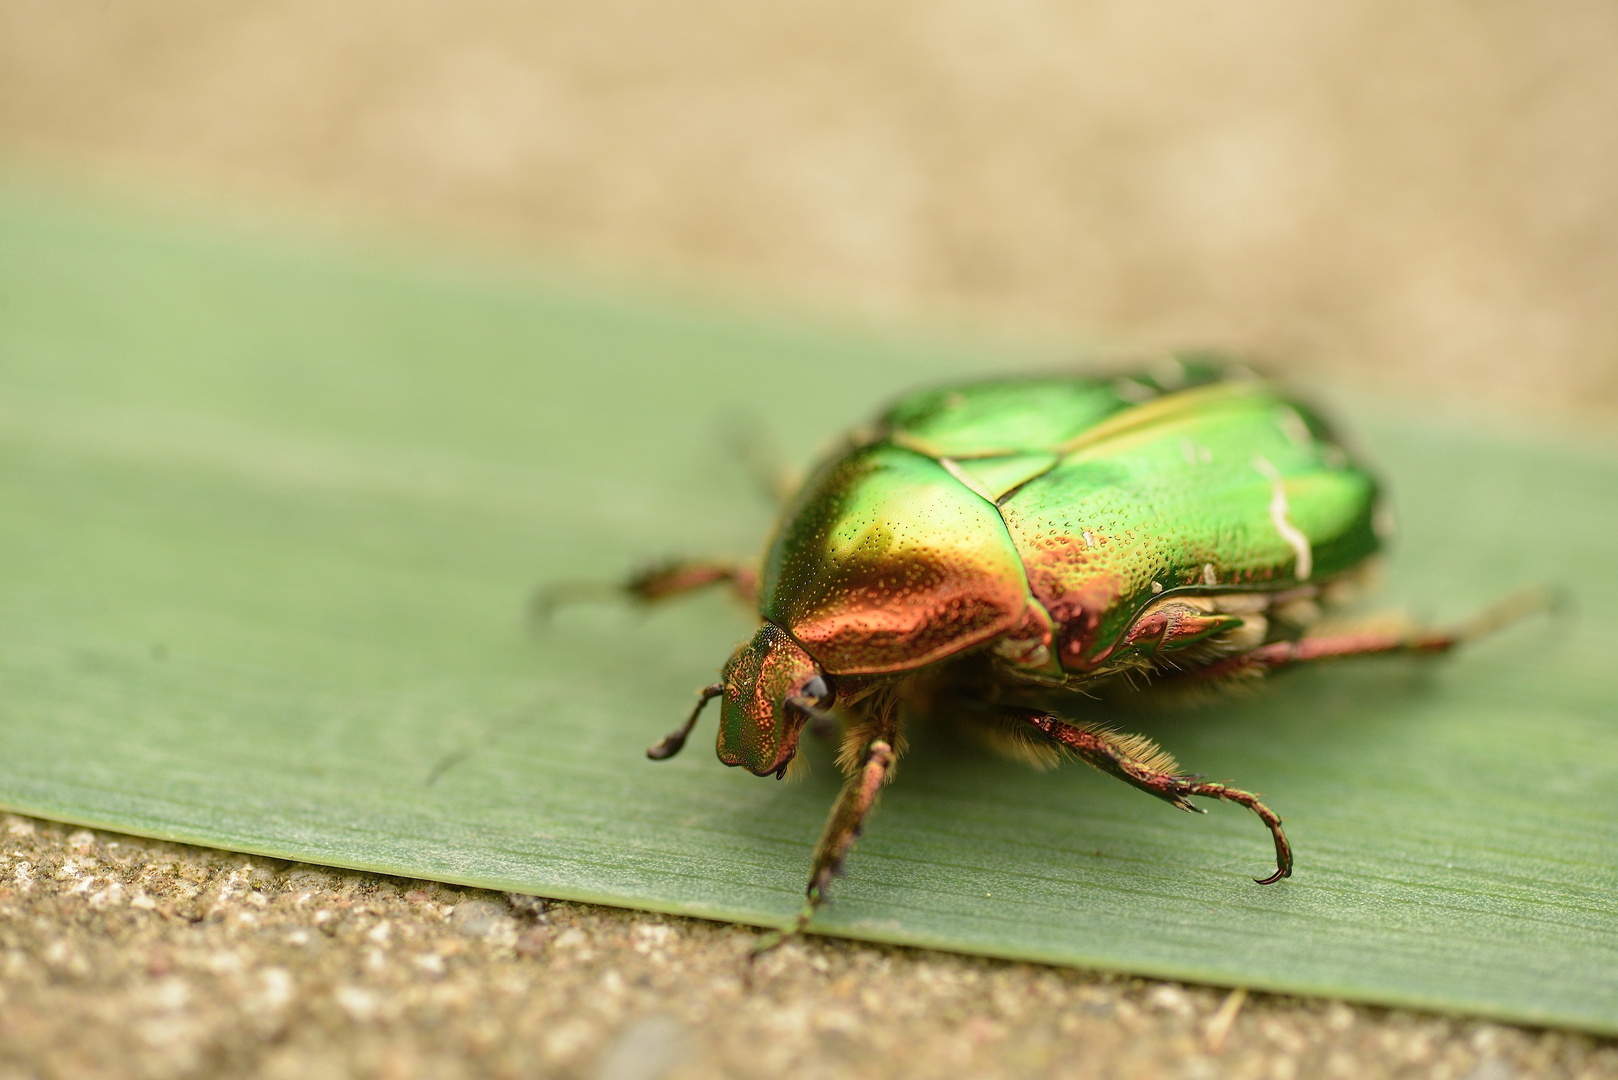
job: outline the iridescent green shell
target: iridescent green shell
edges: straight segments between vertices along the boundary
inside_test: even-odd
[[[1283,591],[1338,575],[1376,551],[1374,480],[1342,451],[1318,417],[1259,379],[1229,378],[1215,365],[1168,361],[1147,374],[1110,378],[1036,378],[993,381],[911,395],[883,414],[871,435],[824,463],[792,502],[768,551],[760,591],[760,611],[832,674],[897,672],[932,663],[996,638],[1048,635],[1063,674],[1101,672],[1118,659],[1131,625],[1145,607],[1162,595]]]
[[[884,441],[856,448],[822,468],[790,507],[768,557],[760,596],[762,616],[791,634],[828,672],[839,673],[896,671],[928,663],[1005,632],[1021,620],[1031,598],[1019,553],[996,507],[961,483],[937,459]]]

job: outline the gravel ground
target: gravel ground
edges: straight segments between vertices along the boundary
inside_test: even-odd
[[[1413,1078],[1487,1080],[1618,1077],[1618,1043],[1575,1035],[1374,1009],[812,938],[788,944],[750,969],[745,957],[756,935],[743,928],[295,864],[80,829],[9,815],[0,817],[0,1080],[236,1076],[314,1080],[337,1078],[579,1077],[612,1080],[713,1077],[960,1077]]]

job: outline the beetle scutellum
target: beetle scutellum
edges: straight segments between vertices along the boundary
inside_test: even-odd
[[[1277,866],[1261,885],[1290,876],[1293,858],[1279,818],[1251,793],[1190,775],[1152,741],[1082,720],[1088,694],[1106,688],[1219,687],[1290,665],[1356,655],[1442,652],[1533,604],[1511,601],[1458,630],[1328,627],[1320,608],[1378,551],[1383,521],[1375,481],[1345,452],[1320,417],[1249,372],[1190,357],[1167,357],[1129,376],[1002,379],[922,392],[902,399],[826,459],[787,503],[759,572],[720,562],[679,561],[639,574],[625,587],[646,602],[722,582],[756,603],[762,625],[731,657],[684,724],[646,752],[659,761],[679,752],[707,702],[722,698],[718,758],[762,776],[786,774],[805,724],[842,729],[839,763],[847,778],[814,853],[801,928],[822,901],[899,756],[908,714],[944,707],[973,720],[1003,748],[1037,764],[1070,755],[1187,811],[1192,797],[1226,800],[1252,809],[1273,834]]]

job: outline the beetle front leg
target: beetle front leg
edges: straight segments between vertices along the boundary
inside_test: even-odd
[[[1271,884],[1291,875],[1293,862],[1291,850],[1281,826],[1281,819],[1251,793],[1182,773],[1173,758],[1144,737],[1118,734],[1107,730],[1072,725],[1043,712],[1018,710],[1011,713],[1094,767],[1189,812],[1201,812],[1189,802],[1190,797],[1217,798],[1244,806],[1256,814],[1270,830],[1275,847],[1277,871],[1256,883]]]
[[[803,909],[790,927],[766,934],[752,950],[755,957],[775,947],[788,937],[802,932],[826,898],[832,879],[840,874],[846,858],[876,802],[881,789],[891,777],[903,745],[894,708],[880,708],[881,715],[851,729],[840,756],[841,761],[855,763],[829,816],[813,855],[812,868]]]
[[[846,783],[828,819],[814,853],[807,898],[811,909],[823,903],[832,879],[840,874],[848,853],[861,832],[865,820],[873,808],[881,788],[887,781],[897,760],[897,750],[888,737],[876,737],[866,745],[861,763]]]

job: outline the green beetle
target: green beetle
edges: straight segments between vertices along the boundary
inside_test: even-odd
[[[785,775],[806,725],[843,731],[839,763],[848,778],[815,850],[801,927],[822,901],[901,752],[907,717],[948,708],[972,721],[1002,749],[1046,766],[1066,753],[1187,811],[1192,797],[1228,800],[1253,810],[1273,835],[1277,867],[1260,885],[1290,876],[1293,858],[1278,817],[1250,793],[1189,775],[1151,741],[1081,720],[1087,697],[1106,689],[1221,686],[1291,664],[1372,653],[1445,651],[1468,634],[1386,626],[1313,632],[1321,611],[1378,550],[1384,526],[1375,479],[1349,456],[1318,415],[1244,369],[1182,355],[1123,376],[1001,379],[921,392],[902,399],[826,459],[786,504],[759,575],[745,567],[691,560],[662,565],[629,581],[628,593],[647,602],[722,582],[756,603],[762,625],[734,653],[683,725],[646,751],[655,760],[677,754],[709,700],[722,698],[718,758],[759,775]]]

